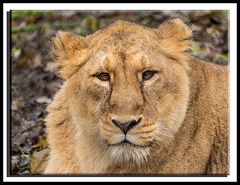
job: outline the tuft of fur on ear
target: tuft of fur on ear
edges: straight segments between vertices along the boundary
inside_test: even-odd
[[[64,78],[68,78],[69,77],[78,69],[80,65],[84,64],[87,59],[88,59],[89,55],[87,47],[88,47],[86,43],[84,38],[78,35],[74,34],[70,32],[58,31],[56,37],[52,38],[52,57],[55,62],[59,63],[62,67],[60,71],[60,76]]]
[[[170,57],[176,59],[180,59],[181,57],[181,52],[188,50],[191,46],[192,42],[191,38],[192,36],[192,31],[181,19],[177,18],[177,19],[168,20],[160,25],[157,30],[160,39],[159,43],[161,47],[169,56]]]

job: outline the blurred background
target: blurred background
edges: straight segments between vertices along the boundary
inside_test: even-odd
[[[30,11],[17,10],[11,12],[11,111],[11,174],[16,175],[31,174],[30,167],[30,159],[33,153],[49,148],[45,131],[44,119],[47,114],[45,110],[46,106],[51,102],[52,98],[61,86],[62,81],[58,76],[58,68],[51,58],[51,43],[50,38],[54,36],[58,30],[70,31],[83,36],[86,36],[93,33],[97,30],[119,19],[132,21],[150,27],[155,28],[164,21],[171,18],[180,18],[194,29],[194,43],[190,51],[190,53],[200,59],[221,65],[228,65],[228,43],[229,11],[211,11],[207,10],[201,11],[178,11],[174,10],[162,11],[72,11],[42,11],[38,10]]]

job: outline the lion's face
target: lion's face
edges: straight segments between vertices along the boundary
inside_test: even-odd
[[[137,160],[146,158],[153,148],[160,148],[170,142],[174,135],[178,130],[184,118],[189,95],[188,88],[189,85],[186,66],[180,59],[173,57],[167,53],[158,42],[159,38],[151,29],[138,31],[131,29],[125,29],[121,28],[117,29],[113,27],[113,31],[106,30],[101,32],[101,37],[96,38],[90,38],[93,48],[91,53],[86,62],[74,71],[74,72],[68,79],[67,93],[69,97],[69,109],[80,134],[96,145],[111,153],[112,158],[124,160],[135,159]]]

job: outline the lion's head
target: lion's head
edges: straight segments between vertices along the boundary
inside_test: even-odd
[[[141,161],[146,158],[153,149],[160,149],[168,144],[181,125],[184,118],[187,107],[189,95],[188,66],[184,59],[185,55],[184,51],[188,49],[190,45],[191,30],[179,19],[175,19],[165,22],[156,29],[151,29],[132,23],[124,21],[118,21],[99,31],[85,38],[68,32],[59,31],[57,35],[53,40],[53,58],[63,66],[59,74],[66,79],[66,94],[68,101],[68,106],[74,123],[78,131],[75,138],[80,140],[76,142],[86,142],[100,148],[114,160],[134,160]],[[79,139],[79,135],[83,136],[84,141]]]

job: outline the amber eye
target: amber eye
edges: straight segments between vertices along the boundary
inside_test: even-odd
[[[107,73],[101,73],[95,76],[97,77],[97,78],[102,81],[110,81],[110,75]]]
[[[145,81],[151,79],[154,75],[154,74],[158,72],[155,71],[145,71],[144,73],[143,71],[142,77],[143,81]]]

